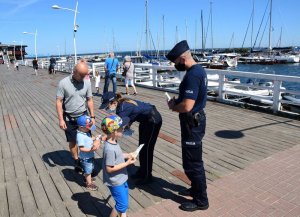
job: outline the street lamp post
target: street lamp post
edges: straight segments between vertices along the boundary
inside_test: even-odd
[[[23,32],[23,34],[27,34],[34,35],[35,39],[35,57],[37,61],[37,28],[35,32],[36,33],[28,32]]]
[[[15,50],[15,45],[16,41],[13,41],[14,45],[14,61],[16,61]]]
[[[77,12],[78,13],[80,12],[77,10],[78,6],[78,1],[76,1],[76,5],[75,10],[67,8],[61,7],[57,5],[53,5],[52,8],[55,9],[59,9],[68,10],[74,12],[74,18],[73,33],[74,49],[74,59],[75,57],[74,63],[77,64],[77,58],[76,41],[76,36],[77,28],[79,27],[76,23]]]

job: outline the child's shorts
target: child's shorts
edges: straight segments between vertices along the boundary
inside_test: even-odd
[[[80,159],[80,164],[84,172],[84,174],[88,175],[91,174],[92,174],[94,167],[94,158],[89,158],[85,159]]]
[[[112,195],[112,196],[116,202],[115,209],[120,213],[126,213],[126,211],[128,208],[128,185],[126,181],[124,184],[117,186],[108,186]]]

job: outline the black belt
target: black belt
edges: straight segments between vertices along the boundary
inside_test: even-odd
[[[64,116],[68,118],[70,120],[68,121],[77,122],[77,119],[81,116],[88,113],[86,112],[88,111],[84,111],[82,114],[76,117],[69,116],[71,115],[67,113],[64,113]]]
[[[200,122],[205,116],[205,112],[204,110],[200,110],[196,112],[193,112],[181,113],[180,112],[179,117],[188,124],[188,126],[192,127],[196,127],[200,126]]]
[[[202,109],[196,112],[191,113],[194,115],[198,113],[204,115],[205,115],[205,113],[204,109]]]

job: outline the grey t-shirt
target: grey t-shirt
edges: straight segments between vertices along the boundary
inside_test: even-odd
[[[126,167],[112,173],[108,173],[106,170],[106,166],[114,166],[125,162],[123,154],[119,144],[112,144],[106,141],[104,142],[103,155],[103,161],[102,165],[103,171],[103,181],[105,185],[110,186],[117,186],[121,185],[128,180],[128,176]]]
[[[62,98],[63,100],[64,111],[72,117],[77,117],[81,115],[87,110],[87,106],[86,104],[87,98],[93,97],[92,96],[91,84],[90,80],[85,79],[81,82],[79,82],[72,78],[72,74],[59,82],[56,97],[58,98]]]

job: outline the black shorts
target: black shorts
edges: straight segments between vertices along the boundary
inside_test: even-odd
[[[66,135],[67,142],[72,142],[76,143],[77,131],[78,127],[77,122],[77,118],[73,118],[68,115],[65,112],[63,116],[63,117],[66,124],[67,128],[65,131],[65,135]],[[86,111],[81,115],[88,115],[87,111]]]
[[[66,121],[65,119],[65,121],[67,128],[65,131],[65,135],[66,135],[67,142],[72,142],[76,143],[76,139],[78,126],[76,121]]]

